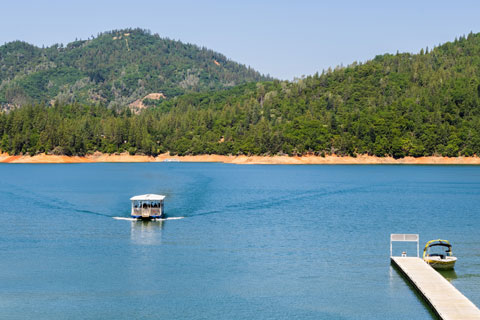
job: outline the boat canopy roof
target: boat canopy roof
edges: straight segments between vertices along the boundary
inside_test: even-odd
[[[436,239],[437,240],[432,240],[428,242],[427,243],[424,250],[428,250],[426,249],[432,247],[437,246],[442,246],[446,247],[451,248],[452,246],[448,240]]]
[[[165,197],[164,195],[152,194],[145,194],[143,195],[138,195],[130,198],[131,201],[162,201],[166,198]]]

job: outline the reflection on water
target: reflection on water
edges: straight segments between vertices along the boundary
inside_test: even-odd
[[[146,245],[155,245],[161,243],[161,237],[164,221],[149,221],[140,220],[136,221],[131,221],[131,239],[135,244]]]
[[[439,273],[449,281],[451,282],[453,280],[457,279],[458,277],[455,271],[456,270],[437,270]]]

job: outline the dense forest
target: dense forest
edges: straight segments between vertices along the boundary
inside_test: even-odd
[[[236,63],[211,50],[153,35],[149,31],[138,29],[125,29],[106,32],[87,40],[79,40],[65,45],[55,45],[45,48],[40,48],[20,41],[10,42],[0,47],[0,104],[5,108],[34,103],[50,104],[56,101],[63,104],[74,103],[94,104],[99,103],[112,107],[124,106],[151,93],[162,93],[168,98],[186,93],[221,89],[247,82],[270,79],[250,68]]]
[[[46,152],[56,154],[81,155],[97,151],[110,153],[125,152],[154,155],[168,151],[174,154],[308,154],[370,155],[395,157],[441,155],[452,156],[480,154],[480,34],[470,34],[430,50],[422,50],[417,54],[401,53],[380,55],[364,63],[356,63],[290,82],[275,80],[247,83],[223,90],[185,94],[168,99],[145,101],[150,107],[137,115],[128,108],[112,109],[99,104],[57,103],[53,106],[31,105],[0,114],[0,149],[13,154]]]

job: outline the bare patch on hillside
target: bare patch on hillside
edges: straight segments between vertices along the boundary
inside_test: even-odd
[[[133,102],[129,105],[130,109],[135,113],[139,113],[142,109],[148,108],[147,107],[143,102],[145,99],[154,100],[166,99],[166,96],[162,93],[150,93],[144,97]]]

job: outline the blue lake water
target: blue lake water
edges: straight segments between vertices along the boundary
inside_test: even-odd
[[[0,319],[433,319],[432,313],[389,263],[389,233],[420,233],[421,248],[427,240],[439,238],[451,239],[458,260],[455,273],[447,275],[458,289],[476,304],[480,304],[480,167],[470,166],[275,166],[186,163],[142,164],[67,164],[57,165],[1,164],[0,170]],[[165,207],[167,215],[184,219],[150,223],[115,220],[111,217],[129,217],[130,196],[145,193],[158,193],[167,195]],[[409,255],[416,254],[415,246],[405,247]]]

